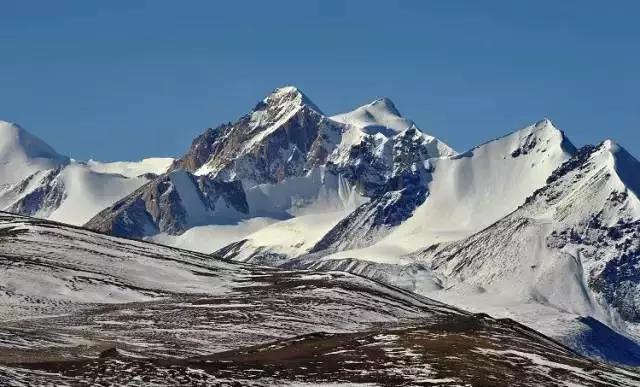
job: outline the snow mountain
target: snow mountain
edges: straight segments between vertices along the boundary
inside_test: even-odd
[[[7,211],[81,225],[101,210],[148,181],[149,175],[143,175],[162,168],[163,162],[165,171],[169,160],[165,159],[150,159],[145,161],[144,168],[140,168],[141,175],[124,176],[119,169],[133,168],[136,163],[101,163],[95,162],[83,163],[61,155],[43,141],[16,124],[0,121],[0,208]]]
[[[330,227],[348,212],[369,199],[383,195],[390,191],[413,187],[402,195],[417,203],[424,199],[418,187],[427,176],[425,160],[455,153],[446,144],[422,132],[410,121],[402,118],[391,101],[382,99],[345,114],[329,118],[295,86],[277,89],[236,122],[209,129],[195,139],[187,153],[173,163],[168,173],[159,177],[139,191],[121,200],[89,221],[87,227],[116,235],[153,238],[163,243],[180,240],[172,236],[193,233],[200,226],[221,226],[259,218],[279,220],[295,219],[299,216],[318,216],[320,221]],[[170,203],[158,206],[172,209],[170,215],[158,207],[155,197],[165,193]],[[182,176],[182,184],[175,180],[176,174]],[[155,196],[141,191],[156,192]],[[221,196],[220,189],[229,193]],[[215,227],[210,236],[215,238]]]

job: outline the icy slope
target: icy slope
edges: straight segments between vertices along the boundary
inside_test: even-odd
[[[84,165],[76,163],[71,163],[60,172],[57,178],[58,184],[63,186],[65,198],[56,209],[45,218],[75,225],[83,224],[100,211],[112,204],[119,198],[131,192],[148,181],[145,177],[126,178],[118,174],[107,174],[93,172]]]
[[[138,164],[119,163],[101,164],[93,161],[86,164],[58,154],[48,145],[19,126],[5,122],[0,122],[0,209],[79,225],[84,223],[100,211],[148,181],[148,177],[140,176],[150,172],[148,168],[159,169],[159,163],[155,161]],[[132,171],[142,172],[128,178],[120,172],[131,174]],[[118,170],[118,173],[102,173],[108,170]]]
[[[332,116],[332,120],[357,127],[369,132],[379,131],[383,133],[388,133],[397,134],[409,128],[415,124],[411,121],[403,117],[389,98],[382,98],[357,108],[353,111]]]
[[[137,241],[116,238],[60,224],[2,213],[0,217],[0,258],[5,269],[0,272],[0,314],[1,326],[0,383],[16,385],[47,384],[65,385],[92,384],[126,385],[151,382],[155,385],[236,383],[261,384],[384,381],[391,383],[484,383],[504,373],[511,375],[505,381],[524,380],[529,385],[560,383],[632,385],[640,380],[636,373],[584,359],[557,343],[514,322],[473,315],[417,295],[351,274],[283,270],[221,261],[195,253]]]

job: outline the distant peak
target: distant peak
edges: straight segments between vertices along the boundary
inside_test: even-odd
[[[564,136],[564,133],[560,129],[556,127],[550,119],[545,118],[534,123],[515,131],[515,133],[520,133],[520,135],[526,136],[532,134],[545,137],[548,136]]]
[[[21,155],[27,159],[39,158],[61,160],[66,160],[67,158],[58,154],[54,149],[42,140],[29,132],[17,124],[6,121],[0,121],[0,158],[5,161],[12,158],[16,157],[16,155]]]
[[[543,128],[545,127],[556,128],[551,120],[545,117],[541,120],[538,121],[533,125],[537,128]]]
[[[384,97],[375,100],[362,108],[369,107],[379,109],[396,116],[401,117],[401,114],[396,107],[392,100],[386,97]]]
[[[297,87],[290,85],[286,85],[281,87],[276,88],[273,92],[273,94],[282,94],[297,93],[301,93],[301,92]]]
[[[600,144],[591,154],[591,159],[597,163],[607,165],[613,169],[624,186],[632,191],[640,199],[640,177],[637,172],[640,170],[640,162],[623,147],[611,139],[607,139]]]
[[[6,135],[4,134],[16,132],[25,131],[21,126],[15,123],[7,121],[1,120],[0,121],[0,130],[1,135]]]
[[[387,98],[379,98],[365,105],[359,107],[349,112],[333,116],[332,119],[341,123],[355,126],[363,129],[366,128],[373,129],[386,128],[390,130],[392,135],[397,134],[411,128],[417,128],[412,121],[402,117],[392,101]]]
[[[0,173],[4,183],[13,184],[18,182],[37,171],[49,169],[64,165],[69,162],[69,158],[59,154],[49,145],[17,124],[5,121],[0,121]]]
[[[619,152],[624,149],[614,141],[611,139],[606,139],[606,140],[602,142],[601,146],[606,150],[610,151],[611,153],[615,153]]]
[[[262,101],[269,106],[277,105],[294,104],[300,106],[306,106],[319,113],[323,113],[311,100],[311,99],[298,88],[294,86],[283,86],[276,89]]]

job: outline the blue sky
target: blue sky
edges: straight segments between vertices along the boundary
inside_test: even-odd
[[[273,88],[294,83],[328,114],[349,110],[381,96],[390,97],[405,116],[460,151],[548,116],[578,145],[613,138],[638,157],[640,153],[640,22],[640,2],[542,1],[263,1],[58,1],[0,0],[0,119],[18,122],[53,145],[58,151],[82,159],[137,159],[149,156],[175,156],[185,151],[192,139],[206,127],[237,119]]]

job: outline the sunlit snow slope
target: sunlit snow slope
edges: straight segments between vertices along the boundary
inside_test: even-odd
[[[101,210],[134,190],[149,180],[149,173],[165,172],[172,159],[161,159],[145,160],[139,163],[102,163],[91,161],[87,163],[79,162],[57,153],[51,147],[16,124],[0,121],[0,209],[79,225],[84,223]]]

